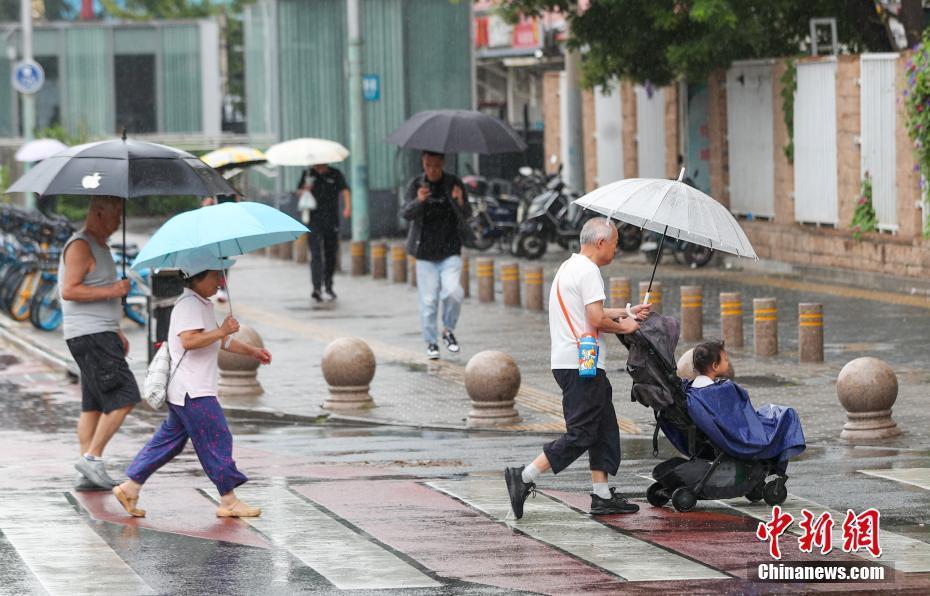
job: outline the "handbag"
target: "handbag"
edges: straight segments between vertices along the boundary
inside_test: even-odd
[[[316,200],[313,194],[309,190],[305,190],[299,195],[298,205],[298,209],[302,211],[305,210],[316,210],[318,205]]]
[[[155,410],[161,409],[164,405],[167,397],[167,390],[174,372],[176,372],[186,354],[186,349],[172,372],[171,367],[171,359],[167,340],[161,344],[148,368],[143,386],[143,396],[147,403]]]

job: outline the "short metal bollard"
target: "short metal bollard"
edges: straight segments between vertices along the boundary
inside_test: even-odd
[[[366,257],[367,247],[367,243],[363,241],[353,241],[350,246],[351,264],[351,276],[355,277],[364,276],[367,272],[367,262]]]
[[[741,294],[738,292],[722,292],[720,295],[720,310],[722,334],[726,346],[731,347],[742,347],[744,344],[743,325],[743,314]]]
[[[484,428],[515,423],[521,421],[515,406],[515,398],[519,390],[521,382],[520,370],[510,355],[498,351],[483,351],[471,358],[466,366],[464,375],[466,390],[471,400],[472,407],[467,419],[467,428]]]
[[[889,365],[881,360],[871,357],[862,357],[847,363],[838,375],[836,386],[838,400],[847,413],[847,420],[840,437],[851,442],[869,441],[894,437],[902,433],[892,418],[892,407],[897,399],[898,385],[896,375]]]
[[[369,392],[376,368],[376,360],[370,347],[362,339],[351,337],[343,337],[335,340],[326,347],[321,362],[321,367],[324,378],[329,386],[329,395],[323,403],[324,408],[332,410],[351,410],[372,408],[375,404]]]
[[[467,255],[462,255],[461,259],[462,261],[462,267],[460,277],[460,284],[463,290],[463,294],[464,298],[470,298],[470,281],[469,258]]]
[[[753,303],[754,325],[754,350],[756,356],[769,357],[777,355],[778,349],[777,307],[775,298],[754,298]]]
[[[416,258],[408,254],[407,258],[408,274],[408,280],[412,288],[413,287],[417,287],[416,262]]]
[[[371,270],[373,279],[386,279],[387,275],[387,244],[383,242],[373,243],[371,248],[372,262]]]
[[[503,263],[500,268],[500,273],[503,298],[503,302],[505,306],[520,307],[521,305],[519,264],[515,263]]]
[[[653,281],[650,293],[651,312],[661,312],[662,301],[663,297],[663,289],[662,282],[658,281]],[[644,303],[649,286],[649,282],[639,282],[639,303]]]
[[[479,302],[484,303],[494,302],[495,298],[494,293],[494,262],[492,258],[487,258],[483,257],[477,259],[477,272],[478,294]]]
[[[823,305],[816,303],[799,303],[799,359],[801,363],[814,362],[824,362],[823,311]]]
[[[682,340],[692,342],[701,341],[703,338],[703,298],[701,286],[682,286],[680,289],[682,336]]]
[[[391,257],[392,279],[393,283],[407,283],[407,258],[405,245],[401,243],[396,243],[391,245]]]
[[[631,303],[631,282],[629,278],[625,277],[611,277],[609,280],[610,304],[611,308],[625,308],[627,304]]]
[[[524,293],[525,309],[535,311],[541,311],[544,309],[543,284],[544,275],[542,266],[529,266],[524,268]]]

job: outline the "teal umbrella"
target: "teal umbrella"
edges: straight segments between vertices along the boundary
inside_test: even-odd
[[[222,259],[251,252],[276,244],[291,241],[310,231],[306,226],[275,208],[254,201],[213,205],[182,213],[171,218],[160,227],[141,250],[131,266],[135,269],[148,267],[153,269],[166,268],[188,270],[190,262],[204,262],[223,263]]]

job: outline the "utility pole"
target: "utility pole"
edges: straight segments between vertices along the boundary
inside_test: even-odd
[[[33,62],[33,30],[31,0],[20,0],[21,12],[22,46],[22,61],[28,63]],[[36,121],[35,110],[35,96],[31,93],[20,93],[22,105],[22,123],[24,144],[33,140]],[[35,196],[31,193],[25,193],[25,209],[30,210],[35,208]],[[30,168],[27,162],[24,166],[25,172]]]
[[[358,242],[368,242],[370,233],[369,214],[367,155],[366,138],[362,105],[362,70],[361,51],[362,41],[360,4],[359,0],[347,0],[348,35],[349,103],[349,128],[351,160],[352,232],[352,240]]]
[[[584,168],[582,106],[580,83],[580,77],[581,57],[579,51],[565,49],[565,67],[561,77],[560,102],[561,116],[560,120],[561,158],[563,166],[563,180],[568,188],[583,193],[585,189],[585,173]]]

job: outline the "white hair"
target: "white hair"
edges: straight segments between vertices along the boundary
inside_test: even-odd
[[[600,240],[610,240],[613,236],[616,230],[610,219],[599,217],[588,220],[584,225],[580,233],[579,241],[581,245],[594,245]]]

